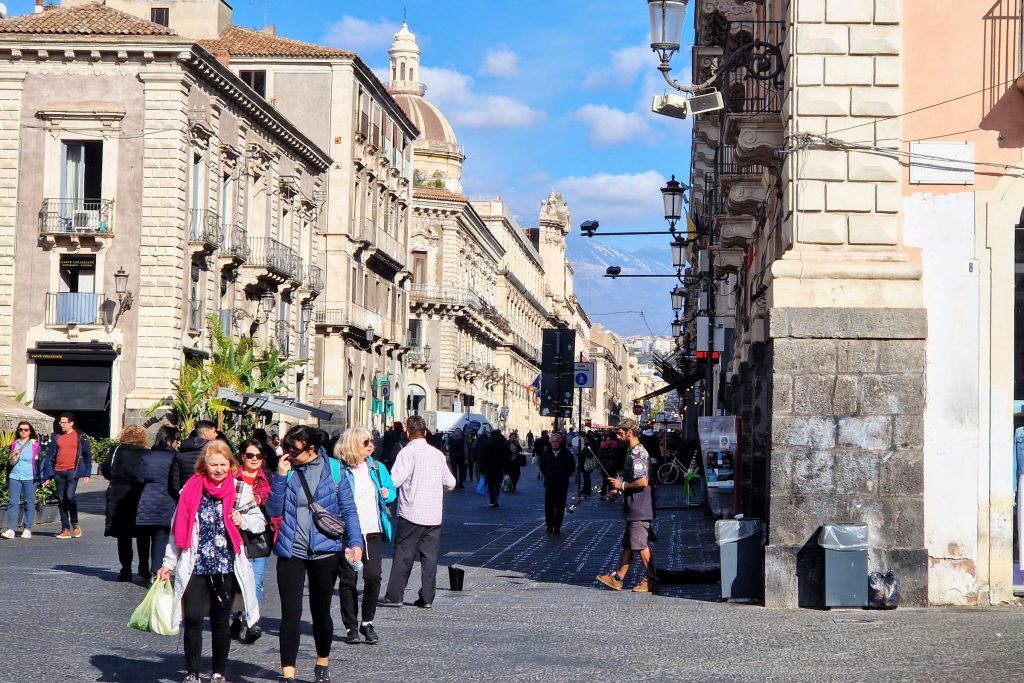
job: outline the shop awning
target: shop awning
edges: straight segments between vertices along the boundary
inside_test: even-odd
[[[329,421],[333,419],[333,412],[327,411],[301,403],[294,398],[264,394],[251,394],[239,392],[230,389],[222,388],[218,390],[217,397],[238,405],[275,414],[283,414],[305,420],[315,418]]]
[[[32,424],[39,434],[47,434],[53,430],[53,417],[10,398],[0,396],[0,429],[7,431],[13,431],[17,423],[24,420]]]
[[[101,381],[92,382],[88,381],[38,381],[33,401],[33,405],[41,410],[64,411],[105,411],[108,406],[109,382]]]

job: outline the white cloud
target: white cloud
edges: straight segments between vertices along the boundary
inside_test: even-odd
[[[627,225],[645,225],[663,211],[660,189],[666,180],[659,171],[650,170],[645,172],[632,174],[619,174],[601,173],[584,177],[572,176],[557,181],[554,185],[565,197],[574,215],[598,218],[603,223],[620,222]]]
[[[585,77],[582,86],[586,89],[597,89],[610,86],[620,87],[632,84],[640,73],[647,69],[656,67],[656,59],[647,44],[619,49],[612,53],[610,66],[592,70]]]
[[[346,15],[336,22],[329,25],[322,39],[324,44],[346,50],[358,51],[374,48],[388,47],[393,42],[394,36],[400,29],[400,25],[383,18],[373,22]]]
[[[587,104],[577,109],[571,117],[586,124],[590,128],[589,139],[591,145],[599,147],[611,146],[625,143],[635,139],[649,137],[651,130],[647,120],[642,114],[635,112],[627,112],[602,105]]]
[[[486,53],[483,64],[479,70],[479,74],[508,78],[518,75],[518,55],[506,48],[500,48],[496,50],[491,50]]]
[[[480,94],[473,91],[473,78],[452,69],[423,67],[421,80],[428,86],[427,98],[444,113],[455,127],[461,126],[478,129],[495,129],[526,127],[543,120],[544,114],[509,96]]]

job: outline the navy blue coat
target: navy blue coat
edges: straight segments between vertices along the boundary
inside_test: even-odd
[[[203,448],[208,441],[199,437],[191,437],[182,443],[179,451],[174,456],[174,465],[171,469],[169,480],[169,488],[170,494],[176,502],[180,496],[180,491],[191,476],[195,474],[195,467]]]
[[[169,475],[174,464],[175,452],[159,451],[148,452],[144,457],[138,471],[138,478],[143,487],[136,518],[136,525],[152,525],[170,528],[175,508],[175,502],[169,492]]]
[[[78,444],[78,454],[76,462],[75,479],[91,477],[93,464],[92,459],[91,447],[86,434],[77,431],[79,437]],[[54,478],[58,446],[57,440],[60,434],[54,433],[51,437],[40,471],[42,480],[46,481]]]

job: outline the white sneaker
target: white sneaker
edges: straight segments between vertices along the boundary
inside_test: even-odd
[[[11,539],[15,538],[15,531],[9,528],[0,535],[0,536],[7,539]]]
[[[26,539],[31,539],[32,537],[32,532],[28,529],[24,529],[21,535],[21,538]]]

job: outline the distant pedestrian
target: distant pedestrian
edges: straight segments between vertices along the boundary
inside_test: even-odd
[[[380,455],[380,459],[389,470],[393,467],[397,453],[404,447],[405,443],[404,428],[402,423],[396,421],[383,435]]]
[[[7,513],[7,528],[0,536],[7,539],[15,538],[18,512],[23,502],[25,507],[24,526],[21,537],[25,539],[31,539],[35,515],[35,497],[36,485],[40,482],[41,450],[40,443],[33,426],[24,420],[17,424],[15,438],[10,445],[9,451],[5,464],[7,470],[9,493],[9,501]]]
[[[437,556],[440,544],[443,512],[443,492],[455,488],[455,478],[448,469],[443,454],[425,441],[425,423],[421,416],[412,416],[407,419],[408,445],[400,451],[391,473],[394,486],[399,489],[397,509],[398,522],[394,544],[394,555],[386,593],[380,604],[399,608],[403,603],[404,592],[411,572],[414,559],[418,556],[421,564],[421,587],[418,599],[414,603],[417,607],[430,608],[435,597]]]
[[[490,507],[498,507],[503,480],[510,456],[510,451],[508,441],[499,429],[494,429],[488,434],[483,451],[483,468],[489,496]]]
[[[125,425],[119,434],[118,445],[111,449],[100,466],[100,472],[109,482],[106,492],[105,536],[116,538],[120,571],[116,581],[129,583],[132,579],[133,540],[138,553],[138,576],[145,582],[150,582],[151,575],[150,536],[137,533],[136,522],[143,484],[138,478],[144,459],[149,453],[147,431],[140,425]]]
[[[532,451],[534,445],[535,437],[531,429],[530,431],[527,432],[526,439],[526,446],[528,450]]]
[[[467,477],[466,456],[466,441],[461,429],[457,428],[449,435],[448,442],[448,454],[452,471],[456,479],[456,489],[463,489]]]
[[[264,520],[254,502],[251,487],[243,483],[237,487],[230,473],[238,464],[228,445],[218,440],[205,445],[195,465],[195,474],[183,485],[172,525],[172,532],[158,577],[163,580],[173,578],[175,598],[173,624],[183,616],[184,650],[187,675],[183,683],[200,683],[203,620],[209,616],[212,635],[212,683],[223,683],[230,646],[230,618],[236,583],[240,591],[250,625],[260,619],[251,564],[244,553],[240,528],[259,533],[264,530]]]
[[[217,439],[216,425],[209,421],[202,420],[197,422],[191,436],[182,442],[179,450],[175,455],[175,463],[170,474],[169,486],[172,497],[177,501],[181,489],[194,472],[196,463],[204,446],[209,442]]]
[[[645,577],[633,588],[634,592],[658,593],[658,587],[653,556],[648,544],[648,539],[653,518],[653,502],[649,482],[650,456],[639,440],[639,429],[634,419],[626,418],[619,422],[616,433],[619,440],[626,442],[629,452],[621,477],[609,477],[612,498],[622,496],[624,505],[625,528],[621,543],[622,549],[619,566],[614,573],[598,575],[597,580],[613,590],[621,590],[635,553],[639,554],[645,570]]]
[[[58,422],[61,432],[52,434],[42,468],[43,486],[54,480],[56,484],[62,530],[55,537],[62,540],[82,537],[82,531],[79,522],[77,499],[77,487],[80,482],[86,484],[90,483],[92,470],[92,454],[87,435],[76,428],[74,413],[66,412],[59,415]]]
[[[349,561],[339,561],[339,587],[340,609],[346,632],[346,644],[358,644],[362,637],[368,645],[380,641],[373,624],[382,581],[381,544],[392,539],[391,524],[387,505],[396,498],[396,490],[386,467],[372,457],[374,442],[369,431],[362,428],[353,428],[345,431],[337,442],[334,454],[344,465],[354,497],[365,549],[362,562],[363,584],[361,620],[357,589],[358,571]]]
[[[533,460],[533,464],[538,465],[540,458],[547,449],[549,445],[549,434],[547,430],[542,430],[540,437],[535,440],[532,448]],[[540,468],[538,466],[537,479],[541,479],[543,474]]]
[[[471,454],[474,478],[475,482],[485,475],[485,454],[487,450],[490,435],[487,429],[481,428],[475,432],[472,447]]]
[[[521,477],[521,469],[526,463],[526,457],[517,432],[513,431],[509,437],[509,456],[506,467],[506,473],[509,477],[511,482],[511,493],[517,492],[518,483]]]
[[[570,479],[575,469],[575,461],[572,454],[566,446],[564,435],[558,432],[552,432],[548,438],[549,446],[540,457],[539,466],[544,478],[545,494],[544,510],[547,533],[559,534],[563,523]]]
[[[273,451],[268,444],[256,438],[252,438],[243,442],[240,447],[240,457],[241,465],[235,473],[235,478],[247,484],[252,488],[254,501],[265,521],[266,526],[272,524],[266,512],[266,504],[270,494],[269,474],[266,468],[267,461],[273,455]],[[252,644],[262,636],[262,627],[258,622],[248,625],[242,613],[236,613],[231,624],[231,634],[246,644]],[[262,600],[264,578],[269,556],[249,558],[252,564],[257,604],[261,604]]]
[[[275,544],[277,583],[281,602],[280,657],[283,680],[294,683],[299,646],[303,596],[308,583],[308,598],[316,655],[314,682],[330,681],[329,661],[334,627],[330,609],[334,583],[343,552],[350,551],[354,562],[362,561],[364,544],[352,489],[337,459],[321,456],[322,445],[316,441],[315,430],[305,425],[295,425],[287,432],[282,442],[283,455],[271,483],[267,511],[271,517],[281,517],[281,523]],[[326,535],[314,520],[311,503],[315,503],[345,523],[343,538]]]
[[[180,444],[180,431],[172,425],[164,425],[159,428],[150,450],[143,458],[137,473],[137,477],[142,489],[135,521],[137,534],[148,539],[150,550],[150,573],[155,574],[160,568],[166,549],[171,522],[175,509],[175,502],[169,491],[169,478],[175,455]]]

